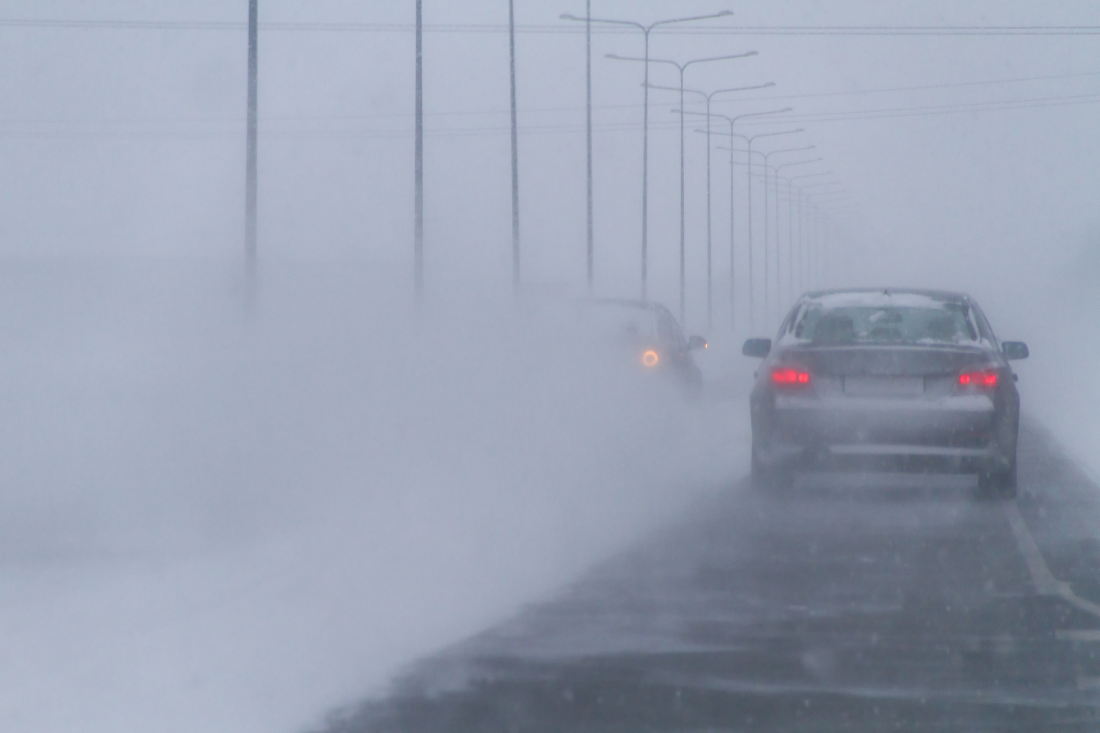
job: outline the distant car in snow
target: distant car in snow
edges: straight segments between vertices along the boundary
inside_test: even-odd
[[[676,319],[663,305],[654,302],[610,299],[592,299],[584,304],[582,318],[584,330],[597,338],[615,354],[621,356],[636,372],[671,376],[690,392],[697,393],[702,387],[702,375],[692,356],[692,350],[708,348],[707,340],[700,336],[685,337]]]
[[[750,399],[752,431],[752,477],[755,484],[766,487],[789,486],[797,469],[856,469],[944,471],[978,473],[981,494],[1010,498],[1016,495],[1016,455],[1020,400],[1009,360],[1026,358],[1029,350],[1023,342],[998,342],[979,306],[966,294],[920,290],[870,289],[813,292],[803,296],[784,319],[775,341],[753,338],[744,343],[743,354],[763,358]]]

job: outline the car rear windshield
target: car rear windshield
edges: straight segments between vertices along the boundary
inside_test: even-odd
[[[819,344],[880,343],[945,344],[972,343],[979,340],[979,334],[970,316],[969,307],[964,303],[942,303],[935,307],[891,306],[887,307],[857,306],[828,308],[817,304],[810,304],[799,313],[791,329],[796,338]]]

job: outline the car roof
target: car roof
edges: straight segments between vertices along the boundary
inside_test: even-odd
[[[894,296],[908,296],[918,299],[924,299],[937,302],[972,303],[969,294],[959,292],[933,289],[901,288],[879,287],[881,288],[854,288],[821,290],[808,292],[803,295],[801,300],[833,301],[853,299],[860,300],[862,296],[869,296],[868,300],[879,300],[875,296],[890,298]]]

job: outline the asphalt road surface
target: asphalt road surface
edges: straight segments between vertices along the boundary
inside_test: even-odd
[[[974,501],[973,480],[965,477],[805,476],[788,497],[759,496],[745,483],[729,488],[719,498],[582,578],[552,602],[530,608],[515,619],[417,664],[395,683],[391,695],[328,722],[326,732],[609,731],[1100,731],[1100,490],[1064,455],[1040,427],[1025,423],[1020,436],[1020,497],[1014,502]]]

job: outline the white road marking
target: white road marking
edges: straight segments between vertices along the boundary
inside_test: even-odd
[[[1023,556],[1036,589],[1042,595],[1058,596],[1080,609],[1096,616],[1100,617],[1100,605],[1076,596],[1069,583],[1057,580],[1050,571],[1035,541],[1014,502],[1009,500],[1002,505],[1019,549]]]
[[[1077,642],[1100,642],[1100,629],[1091,629],[1083,630],[1080,629],[1076,630],[1057,630],[1055,633],[1057,639],[1066,641]]]

